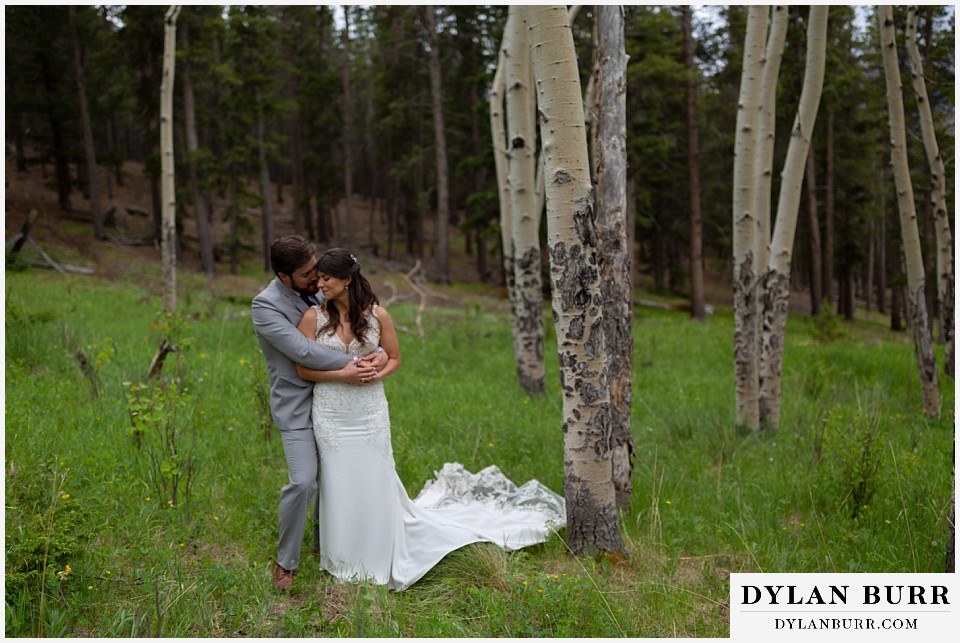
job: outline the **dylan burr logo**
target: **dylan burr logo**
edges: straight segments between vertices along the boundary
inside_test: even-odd
[[[835,639],[847,641],[861,639],[874,641],[886,635],[936,636],[940,633],[955,633],[960,623],[954,605],[959,596],[953,591],[956,586],[956,576],[951,574],[731,574],[731,632],[732,640],[745,640],[772,635],[804,638],[815,634],[818,641]]]

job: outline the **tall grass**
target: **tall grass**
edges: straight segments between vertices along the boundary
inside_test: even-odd
[[[248,318],[249,298],[186,284],[179,347],[164,371],[180,377],[184,391],[176,416],[198,436],[194,454],[201,466],[188,504],[157,496],[146,460],[133,439],[124,383],[140,382],[161,339],[171,333],[158,313],[163,302],[128,280],[111,283],[30,272],[6,275],[5,414],[6,634],[10,636],[135,636],[704,637],[727,636],[728,574],[735,571],[925,572],[943,569],[950,495],[954,400],[952,382],[943,382],[944,416],[939,421],[923,417],[909,337],[859,322],[842,338],[822,344],[814,322],[799,317],[790,321],[784,367],[784,405],[780,431],[774,435],[742,434],[733,429],[732,319],[724,311],[701,325],[676,312],[636,309],[633,429],[636,450],[632,504],[620,515],[628,560],[582,559],[569,555],[560,534],[544,544],[511,554],[480,544],[454,553],[408,591],[394,594],[370,585],[335,585],[307,555],[291,594],[276,594],[267,574],[275,556],[277,494],[287,475],[280,440],[262,429],[260,353]],[[431,308],[423,315],[424,340],[415,331],[415,306],[390,306],[401,332],[402,370],[387,381],[397,471],[412,496],[445,461],[459,461],[472,471],[494,463],[517,483],[533,478],[562,491],[563,467],[560,400],[554,338],[547,336],[547,395],[531,399],[517,387],[507,314],[477,294],[460,307]],[[73,356],[80,346],[96,366],[102,394],[95,398]]]

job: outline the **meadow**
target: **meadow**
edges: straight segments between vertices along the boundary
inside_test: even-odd
[[[932,420],[921,412],[915,362],[909,334],[891,332],[879,321],[844,322],[794,315],[789,322],[784,367],[784,404],[780,431],[771,435],[739,431],[734,425],[732,317],[722,308],[705,323],[692,322],[683,311],[636,308],[632,430],[636,450],[632,504],[620,514],[627,559],[573,557],[565,548],[562,531],[545,544],[510,554],[482,544],[456,551],[407,592],[393,593],[371,585],[336,584],[307,553],[290,594],[277,593],[269,583],[276,542],[277,493],[287,477],[281,443],[264,409],[265,373],[249,317],[249,294],[224,293],[185,276],[177,316],[163,316],[161,298],[130,275],[111,281],[8,268],[5,287],[5,632],[7,636],[136,637],[307,637],[727,637],[730,572],[943,572],[953,476],[954,386],[941,372],[943,416]],[[459,461],[473,471],[494,463],[518,484],[533,477],[562,492],[561,409],[554,337],[546,337],[547,393],[541,398],[526,397],[516,383],[508,312],[483,292],[460,291],[455,304],[423,310],[421,338],[413,302],[389,306],[401,330],[402,369],[386,382],[398,473],[413,496],[444,462]],[[165,388],[146,382],[147,367],[164,337],[179,346],[164,364]],[[77,349],[89,360],[90,377],[79,368]]]

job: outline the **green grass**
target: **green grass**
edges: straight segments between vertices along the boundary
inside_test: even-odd
[[[922,415],[910,336],[892,333],[873,322],[855,323],[839,340],[819,344],[816,322],[798,316],[790,319],[784,368],[784,402],[780,431],[774,435],[745,434],[734,429],[732,320],[727,310],[698,325],[679,312],[637,308],[635,322],[633,431],[636,450],[632,505],[620,515],[628,563],[569,556],[561,537],[513,554],[482,544],[453,553],[407,592],[393,593],[368,585],[337,585],[307,557],[288,596],[271,590],[268,573],[275,555],[277,494],[287,475],[280,440],[261,429],[252,369],[262,360],[242,297],[222,295],[196,282],[182,284],[183,327],[164,330],[160,298],[140,289],[135,274],[113,283],[30,271],[6,273],[5,436],[6,629],[7,636],[110,636],[727,637],[729,572],[935,572],[943,569],[952,476],[954,383],[942,381],[943,417],[936,421]],[[390,306],[401,331],[402,370],[387,381],[397,470],[411,495],[446,461],[460,461],[473,472],[493,462],[517,483],[533,478],[562,491],[562,421],[554,337],[547,331],[547,395],[530,399],[517,387],[508,318],[471,300],[460,308],[429,308],[423,315],[424,340],[415,331],[415,305]],[[180,346],[163,371],[183,378],[174,416],[183,447],[192,439],[200,473],[189,497],[172,506],[151,485],[148,462],[133,440],[124,382],[141,382],[162,337],[173,335]],[[97,367],[101,396],[95,398],[73,355],[80,347]]]

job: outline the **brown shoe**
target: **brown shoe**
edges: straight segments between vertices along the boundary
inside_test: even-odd
[[[292,585],[294,580],[294,571],[286,570],[278,564],[275,568],[273,575],[273,584],[275,588],[284,591],[288,590]]]

